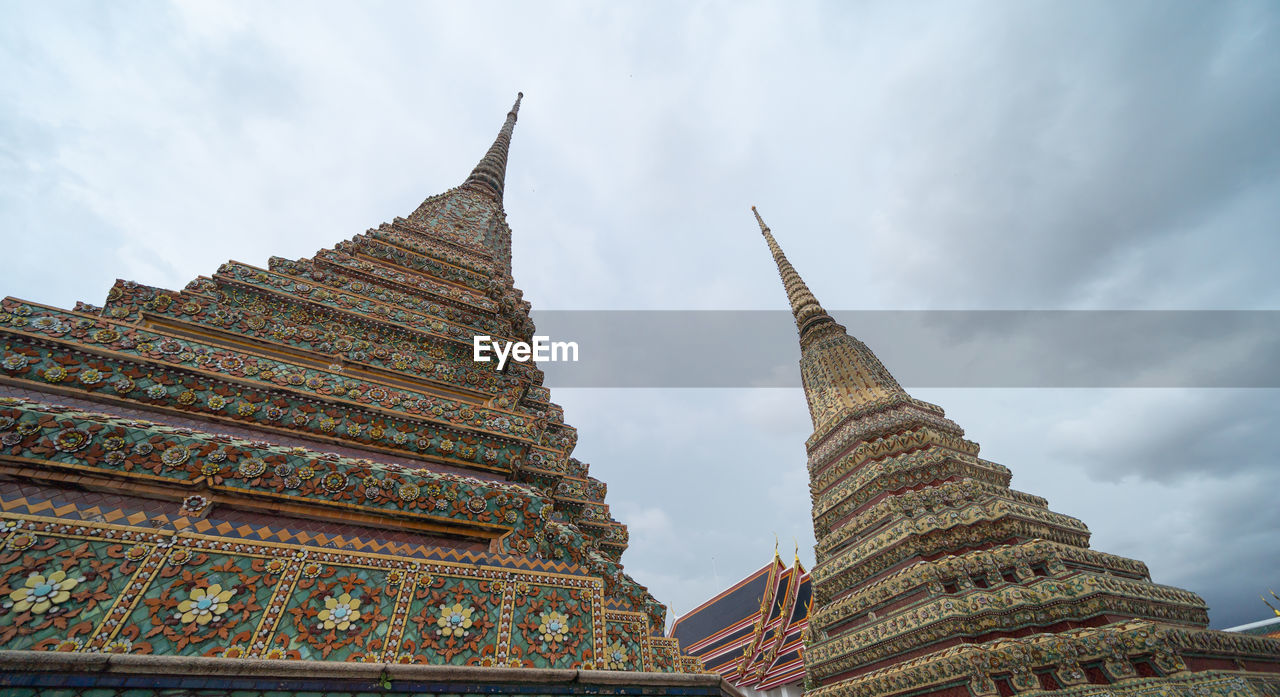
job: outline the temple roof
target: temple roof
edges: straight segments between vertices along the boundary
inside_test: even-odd
[[[702,660],[707,670],[716,672],[735,685],[762,691],[801,680],[803,676],[802,635],[807,626],[811,597],[809,574],[797,560],[788,568],[776,554],[769,563],[677,619],[669,635],[677,639],[686,652]]]
[[[1234,632],[1258,636],[1262,636],[1274,638],[1280,638],[1280,616],[1277,616],[1259,621],[1233,627],[1223,630],[1229,632]]]

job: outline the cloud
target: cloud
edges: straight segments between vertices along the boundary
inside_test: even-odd
[[[660,542],[661,538],[671,533],[673,529],[670,518],[663,509],[656,507],[636,507],[624,501],[613,507],[614,516],[627,525],[633,540],[641,539],[648,543]]]
[[[1247,472],[1273,472],[1280,459],[1280,444],[1270,437],[1280,419],[1280,401],[1275,390],[1162,390],[1131,390],[1111,392],[1077,415],[1063,419],[1049,431],[1049,446],[1059,458],[1080,461],[1092,479],[1115,482],[1131,478],[1143,482],[1173,483],[1203,476],[1228,477]]]

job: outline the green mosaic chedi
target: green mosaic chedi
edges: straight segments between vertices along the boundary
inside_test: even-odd
[[[471,360],[472,335],[528,341],[533,331],[529,307],[511,277],[511,236],[502,203],[507,154],[519,104],[518,98],[493,145],[461,186],[426,200],[411,214],[299,260],[272,258],[266,270],[234,261],[176,291],[118,281],[101,307],[81,303],[71,311],[6,297],[0,307],[0,649],[157,655],[677,672],[700,669],[661,634],[666,610],[621,569],[628,534],[604,503],[606,488],[571,454],[577,439],[532,362],[481,363]]]

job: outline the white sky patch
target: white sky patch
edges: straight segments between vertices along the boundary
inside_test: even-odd
[[[622,501],[611,506],[615,517],[626,524],[633,539],[638,538],[653,542],[659,538],[670,534],[673,530],[670,516],[662,509],[657,507],[637,507],[628,501]]]

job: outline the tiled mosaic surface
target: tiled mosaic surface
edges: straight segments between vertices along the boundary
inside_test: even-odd
[[[494,143],[464,185],[424,201],[413,213],[300,260],[271,259],[268,270],[233,261],[175,291],[117,280],[101,306],[82,302],[67,311],[9,297],[0,302],[0,521],[0,649],[576,669],[696,671],[700,666],[655,632],[664,625],[665,609],[620,566],[629,535],[604,502],[606,489],[572,453],[578,439],[531,360],[504,366],[471,360],[473,335],[528,340],[534,329],[529,304],[511,277],[511,237],[500,195],[517,100]]]
[[[79,486],[119,486],[118,479],[172,492],[170,497],[184,501],[181,509],[151,515],[118,509],[98,510],[107,521],[162,525],[250,540],[315,544],[339,541],[359,551],[401,552],[456,561],[484,561],[484,555],[453,548],[417,554],[392,532],[388,541],[363,541],[350,531],[318,535],[265,522],[251,525],[203,519],[208,508],[222,496],[251,497],[270,504],[303,506],[301,516],[310,511],[369,518],[390,514],[426,525],[453,527],[500,538],[500,550],[512,556],[501,565],[589,573],[603,578],[610,608],[622,601],[649,614],[651,626],[659,626],[665,609],[620,570],[616,556],[603,553],[575,526],[556,521],[550,498],[530,487],[478,479],[234,437],[0,396],[0,470],[15,476],[49,478]],[[9,499],[0,492],[0,510],[76,517],[75,506],[21,505],[30,501]],[[84,498],[70,490],[63,496]]]
[[[339,506],[375,514],[386,512],[469,527],[510,530],[509,550],[524,553],[537,543],[535,527],[525,520],[550,511],[549,501],[528,488],[346,457],[299,448],[288,448],[129,419],[0,397],[0,456],[40,464],[42,468],[142,480],[166,486],[209,489],[253,496],[305,502],[310,505]]]
[[[650,635],[645,614],[604,610],[602,582],[596,577],[521,572],[502,568],[411,561],[387,556],[323,552],[295,546],[250,544],[189,533],[169,535],[134,527],[3,516],[0,550],[0,645],[7,649],[234,657],[250,657],[553,668],[681,671],[671,642]]]

